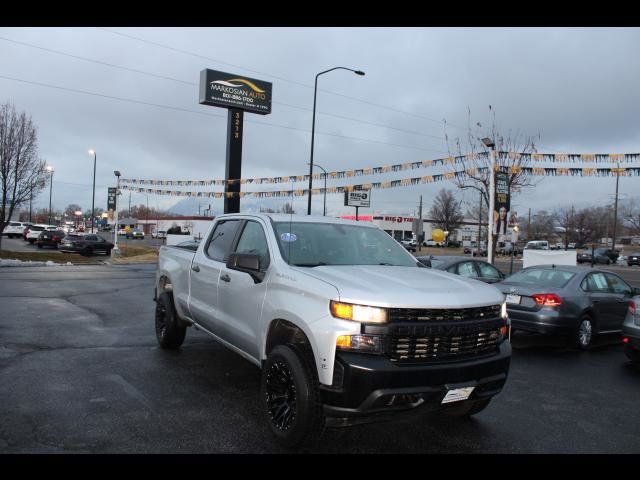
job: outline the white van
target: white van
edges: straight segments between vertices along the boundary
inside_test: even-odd
[[[534,250],[549,250],[549,245],[547,241],[529,241],[524,248],[525,250],[529,249]]]

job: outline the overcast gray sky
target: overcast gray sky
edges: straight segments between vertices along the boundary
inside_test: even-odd
[[[89,209],[91,202],[92,160],[86,150],[97,150],[96,206],[106,207],[106,188],[114,184],[113,169],[119,169],[126,178],[207,179],[224,177],[226,109],[198,105],[199,71],[207,67],[273,82],[272,115],[245,114],[243,177],[303,174],[308,171],[314,76],[318,72],[337,65],[365,70],[364,78],[342,70],[320,76],[315,161],[329,171],[440,158],[446,155],[444,118],[448,137],[465,136],[469,108],[474,122],[489,125],[488,105],[492,105],[501,131],[540,135],[540,152],[599,153],[640,152],[640,88],[640,28],[96,28],[86,28],[0,28],[0,78],[0,97],[31,114],[39,129],[41,156],[54,166],[53,203],[59,209],[73,202]],[[608,202],[615,189],[615,178],[546,177],[538,186],[514,198],[515,211]],[[373,209],[361,213],[413,213],[421,194],[428,209],[439,188],[455,186],[446,182],[372,192]],[[350,213],[339,194],[328,196],[329,213]],[[619,191],[633,197],[640,177],[622,178]],[[167,208],[180,198],[150,196],[149,204]],[[90,95],[21,82],[15,79],[99,94]],[[306,198],[296,198],[294,206],[300,213],[306,212]],[[172,107],[165,108],[109,98],[104,95]],[[403,176],[428,175],[426,169],[399,173]],[[48,206],[48,190],[37,199],[38,206]],[[322,213],[321,195],[314,198],[314,212]],[[132,203],[146,203],[145,195],[133,193]],[[222,213],[222,200],[211,200],[215,213]],[[329,185],[346,184],[344,178]]]

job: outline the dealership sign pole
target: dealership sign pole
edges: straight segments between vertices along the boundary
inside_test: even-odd
[[[363,207],[370,208],[370,190],[353,190],[349,191],[344,191],[344,206],[352,206],[356,208],[356,221],[358,221],[358,211],[359,207]]]
[[[242,156],[243,120],[244,111],[265,115],[271,113],[272,84],[268,82],[209,69],[200,71],[199,103],[203,105],[216,106],[228,109],[225,176],[224,213],[240,213],[240,187]]]

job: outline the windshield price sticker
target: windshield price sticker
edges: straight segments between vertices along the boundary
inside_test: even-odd
[[[287,232],[280,234],[280,237],[283,242],[295,242],[297,239],[297,235],[293,233]]]
[[[468,399],[470,395],[476,387],[474,386],[472,387],[466,387],[457,389],[449,390],[442,401],[442,404],[460,401]]]

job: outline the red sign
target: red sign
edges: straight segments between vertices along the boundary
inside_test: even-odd
[[[358,221],[372,221],[374,216],[370,215],[358,215]],[[355,215],[343,215],[339,217],[342,219],[352,220],[356,220],[356,219]]]

